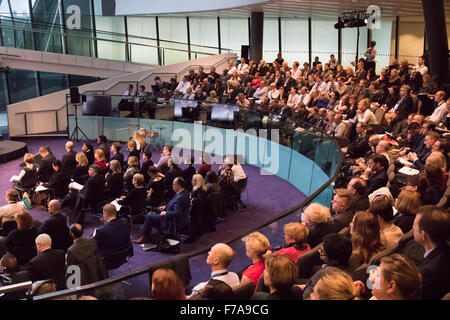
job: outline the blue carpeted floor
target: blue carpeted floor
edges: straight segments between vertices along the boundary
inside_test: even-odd
[[[277,176],[265,175],[260,175],[260,169],[249,165],[244,165],[243,167],[249,178],[247,190],[249,194],[243,193],[242,200],[247,204],[247,209],[243,212],[229,212],[226,221],[217,225],[217,232],[205,234],[194,243],[182,245],[181,252],[187,252],[205,246],[209,247],[217,243],[242,234],[246,230],[272,218],[282,211],[293,207],[301,203],[306,198],[303,194],[287,182]],[[144,250],[139,246],[135,244],[134,253],[129,265],[124,265],[114,273],[117,274],[127,272],[166,259],[168,255]],[[26,142],[30,153],[36,153],[41,145],[48,145],[59,160],[65,152],[64,147],[65,139],[46,138],[34,139],[21,140]],[[17,159],[8,163],[0,165],[0,174],[2,178],[0,182],[0,205],[4,204],[4,195],[6,190],[11,187],[10,177],[20,172],[19,165],[23,159]],[[271,240],[272,247],[283,243],[283,225],[288,222],[298,221],[299,214],[295,213],[290,216],[274,223],[261,231]],[[190,262],[192,277],[192,284],[208,279],[210,274],[209,268],[205,263],[207,253],[191,258]],[[126,292],[126,297],[135,296],[148,296],[148,278],[146,275],[129,281],[133,286],[123,285]],[[236,252],[235,257],[229,269],[238,272],[252,262],[245,255],[245,248],[242,241],[237,241],[231,245]],[[47,218],[47,213],[37,208],[29,210],[35,219],[42,221]],[[91,220],[85,231],[85,236],[90,236],[99,223]],[[82,142],[74,144],[76,152],[81,150]],[[159,158],[159,154],[155,154],[152,159],[156,163]],[[133,238],[140,236],[139,230],[135,230]],[[213,170],[217,170],[218,165],[213,165]],[[128,152],[124,151],[126,158]]]

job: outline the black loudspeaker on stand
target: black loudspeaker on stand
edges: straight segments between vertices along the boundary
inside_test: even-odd
[[[242,45],[241,48],[241,57],[244,57],[248,63],[249,59],[249,45]]]
[[[81,105],[80,100],[80,96],[78,87],[71,87],[70,90],[70,100],[75,109],[75,127],[70,137],[70,141],[75,139],[77,143],[80,139],[79,138],[79,133],[81,133],[81,136],[85,138],[85,140],[89,140],[87,136],[81,129],[78,124],[78,118],[77,107]]]

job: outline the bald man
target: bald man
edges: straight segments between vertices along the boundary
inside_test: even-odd
[[[69,247],[73,244],[73,241],[68,228],[67,224],[67,220],[65,216],[61,214],[61,202],[58,200],[51,200],[48,205],[48,212],[50,217],[39,226],[38,230],[38,234],[47,234],[51,237],[53,245],[52,246],[54,249],[58,249],[66,252]]]
[[[52,240],[48,234],[39,234],[35,241],[38,255],[31,260],[30,261],[27,266],[27,272],[29,273],[31,281],[35,282],[35,281],[51,279],[56,283],[57,290],[61,290],[66,288],[65,281],[65,255],[64,251],[55,249],[52,248]]]
[[[70,175],[72,175],[74,171],[77,164],[75,157],[76,157],[76,153],[73,149],[74,145],[72,141],[67,141],[65,145],[66,152],[67,153],[63,155],[62,160],[62,170],[69,174]]]
[[[240,282],[239,278],[236,273],[228,271],[228,265],[232,262],[233,256],[233,251],[231,247],[226,244],[222,243],[218,243],[211,248],[208,254],[206,261],[207,264],[210,265],[211,270],[211,274],[210,279],[213,279],[222,281],[229,285],[232,288],[238,286]],[[209,279],[207,281],[200,283],[193,288],[191,296],[195,295],[206,285]]]

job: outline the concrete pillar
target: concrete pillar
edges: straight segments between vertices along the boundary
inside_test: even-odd
[[[250,49],[250,59],[253,59],[257,63],[262,59],[263,37],[263,28],[264,12],[251,12],[251,20],[250,37],[249,41]]]
[[[448,82],[449,80],[449,61],[448,44],[446,28],[445,15],[443,0],[422,0],[426,32],[426,37],[428,44],[429,62],[430,60],[430,72],[434,75],[439,75],[443,83]]]

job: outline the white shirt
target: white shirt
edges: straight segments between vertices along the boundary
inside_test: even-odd
[[[377,55],[377,51],[375,47],[373,48],[368,48],[365,53],[364,55],[366,56],[368,62],[372,62],[375,61],[375,56]]]
[[[268,97],[270,98],[270,101],[279,97],[279,91],[277,90],[276,89],[273,93],[271,89],[268,93]]]
[[[232,75],[235,70],[236,72],[236,66],[232,66],[232,67],[228,72],[227,74],[230,75]]]
[[[243,74],[244,71],[249,68],[249,65],[245,63],[240,63],[237,68],[237,70],[239,74]]]
[[[126,90],[123,95],[124,98],[128,100],[133,100],[134,92],[129,90]]]
[[[293,78],[298,81],[298,80],[302,74],[301,70],[298,67],[297,70],[292,69],[291,74],[292,72],[292,78]]]
[[[446,103],[447,102],[443,101],[439,103],[437,108],[435,109],[430,117],[430,121],[437,123],[442,119],[446,111]]]
[[[224,282],[230,286],[232,288],[237,287],[240,283],[239,277],[238,277],[236,273],[232,272],[227,271],[229,270],[223,269],[225,270],[218,270],[211,273],[211,279],[219,280]],[[191,294],[188,298],[192,296],[197,294],[200,290],[204,288],[208,281],[206,281],[198,284],[192,289],[192,293]],[[225,275],[215,276],[217,274],[226,273],[224,272],[228,272]]]
[[[268,92],[269,90],[267,86],[263,87],[258,87],[253,95],[254,98],[258,100],[262,100],[268,96]]]
[[[317,82],[315,83],[311,89],[311,91],[315,89],[317,89],[319,91],[325,91],[325,90],[327,86],[327,84],[326,83],[322,81],[320,84]]]
[[[363,113],[359,114],[356,115],[354,119],[355,121],[357,118],[358,122],[363,122],[369,125],[371,124],[375,124],[376,122],[376,118],[372,111],[369,110],[371,109],[366,109]]]
[[[194,100],[195,95],[196,94],[192,93],[190,95],[187,93],[186,92],[183,96],[183,99],[186,100]]]
[[[232,170],[234,178],[234,182],[236,182],[242,179],[248,178],[247,177],[245,173],[240,164],[235,164],[237,165],[233,165],[231,170]]]
[[[181,81],[178,85],[176,89],[175,90],[181,93],[185,94],[187,89],[187,88],[191,87],[191,83],[188,81],[185,82]]]
[[[420,72],[422,76],[426,74],[427,72],[428,74],[428,68],[424,65],[421,66],[417,65],[414,67],[414,71],[419,72]]]
[[[298,94],[290,94],[287,101],[287,106],[295,106],[298,102],[299,97]]]

